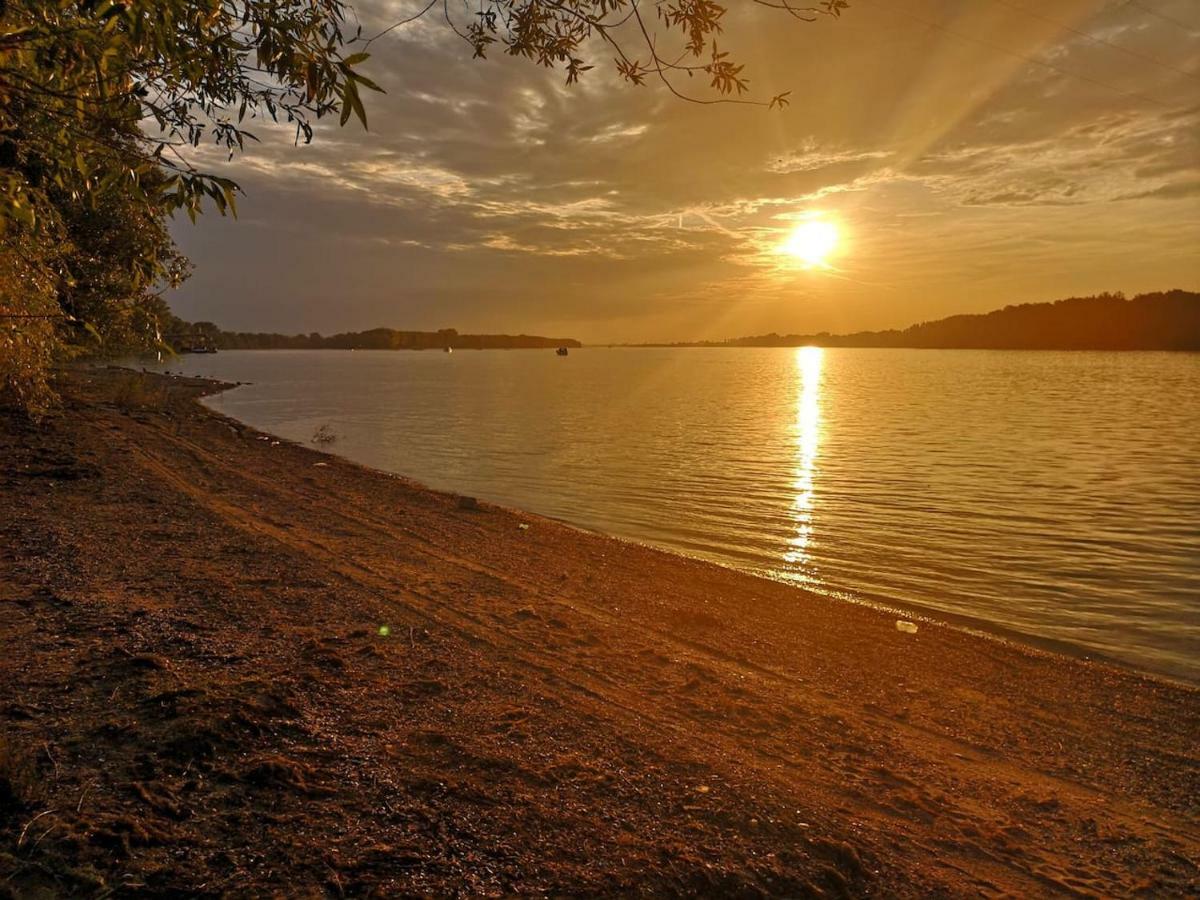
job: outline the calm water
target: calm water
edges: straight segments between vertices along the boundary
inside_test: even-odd
[[[678,350],[587,349],[562,358],[545,351],[429,352],[247,351],[179,358],[166,368],[254,383],[210,399],[213,408],[273,433],[306,443],[323,424],[339,435],[332,450],[370,466],[405,474],[431,486],[474,495],[812,588],[862,599],[920,605],[968,616],[1029,635],[1064,641],[1159,672],[1200,679],[1200,355],[805,349]]]

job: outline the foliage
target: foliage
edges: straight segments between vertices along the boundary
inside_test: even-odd
[[[729,102],[730,94],[740,98],[750,87],[744,68],[719,49],[717,38],[722,32],[727,8],[712,0],[661,0],[640,5],[632,0],[485,0],[464,29],[454,28],[471,46],[476,57],[483,57],[491,46],[499,44],[508,54],[525,58],[547,67],[562,66],[568,85],[577,81],[582,73],[594,68],[584,59],[593,38],[598,38],[613,55],[617,75],[634,86],[644,84],[648,78],[656,79],[678,97],[695,102]],[[787,0],[753,0],[753,4],[786,12],[794,18],[810,22],[820,15],[838,17],[850,4],[845,0],[821,0],[812,6],[794,6]],[[705,100],[681,92],[675,77],[703,75],[719,97]],[[787,105],[789,91],[763,101],[736,100],[775,107]],[[441,0],[446,20],[454,25],[447,0]],[[631,31],[635,40],[624,40]]]
[[[37,415],[45,411],[53,398],[47,382],[47,370],[55,357],[85,352],[108,355],[154,346],[158,339],[158,321],[170,314],[157,289],[177,284],[187,273],[187,262],[176,250],[167,229],[165,212],[121,190],[109,189],[97,192],[84,204],[53,184],[45,192],[45,211],[36,227],[17,225],[8,229],[0,253],[0,400]]]
[[[55,344],[55,317],[59,315],[53,274],[39,258],[41,248],[28,234],[7,235],[0,247],[0,399],[5,399],[36,415],[47,411],[52,399],[46,376]]]
[[[0,185],[8,217],[29,224],[45,211],[48,188],[58,188],[79,202],[115,187],[134,198],[165,209],[183,208],[193,217],[208,197],[222,213],[235,206],[236,185],[227,179],[197,172],[181,151],[210,138],[232,153],[254,136],[242,126],[248,117],[266,116],[295,123],[298,137],[311,138],[311,120],[341,109],[366,121],[358,86],[375,87],[355,70],[366,54],[343,55],[346,8],[342,0],[8,0],[0,6],[0,133],[15,146],[19,165],[28,176],[32,162],[40,171],[26,180],[9,170]]]
[[[177,250],[167,229],[164,212],[116,191],[96,196],[92,205],[64,204],[61,228],[70,248],[60,262],[67,281],[59,297],[61,310],[75,322],[87,323],[87,336],[101,340],[106,356],[154,346],[158,340],[159,323],[169,316],[169,308],[157,290],[176,286],[189,274],[189,263]]]
[[[195,169],[185,153],[209,140],[232,154],[256,138],[246,123],[262,118],[294,124],[297,142],[312,140],[314,120],[336,113],[343,125],[353,116],[368,124],[360,90],[380,90],[359,68],[369,57],[366,48],[382,34],[429,13],[440,3],[444,18],[481,58],[494,46],[544,66],[562,66],[569,84],[593,67],[586,54],[611,51],[618,75],[636,85],[654,76],[681,97],[673,76],[704,75],[720,97],[742,96],[750,85],[743,68],[718,47],[727,9],[713,0],[658,0],[641,6],[631,0],[482,0],[467,22],[459,25],[449,0],[433,0],[418,13],[369,39],[348,25],[349,6],[342,0],[3,0],[0,4],[0,137],[14,147],[19,163],[0,170],[0,218],[32,223],[45,210],[47,188],[54,186],[80,201],[115,185],[135,198],[169,209],[184,208],[193,218],[207,198],[223,213],[236,208],[236,183]],[[801,20],[841,15],[848,0],[817,0],[811,7],[792,6],[789,0],[751,0]],[[786,92],[765,102],[775,107],[787,103]],[[30,178],[29,162],[36,160],[38,172]]]
[[[85,346],[110,353],[153,344],[166,307],[155,291],[178,283],[187,273],[187,262],[177,253],[166,226],[166,215],[181,207],[194,216],[206,196],[223,212],[233,206],[236,186],[226,179],[200,174],[173,154],[184,144],[196,146],[207,130],[233,150],[250,135],[230,122],[229,107],[289,117],[310,134],[305,114],[319,115],[345,104],[361,109],[351,59],[340,58],[342,4],[333,0],[296,0],[233,4],[210,0],[9,0],[0,3],[0,227],[5,233],[0,269],[0,398],[37,413],[49,399],[45,370],[53,356]]]

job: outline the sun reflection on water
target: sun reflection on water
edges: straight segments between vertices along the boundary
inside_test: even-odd
[[[823,357],[823,349],[818,347],[798,347],[794,353],[797,387],[796,416],[793,426],[795,437],[795,463],[793,487],[795,493],[791,513],[795,534],[789,539],[784,558],[788,565],[787,578],[807,585],[818,582],[811,564],[810,546],[813,532],[814,480],[819,443],[820,421],[820,391]]]

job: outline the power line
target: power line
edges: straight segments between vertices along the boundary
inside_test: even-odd
[[[1116,50],[1134,58],[1153,64],[1171,72],[1200,81],[1200,74],[1185,70],[1164,62],[1156,58],[1108,40],[1096,36],[1075,28],[1063,22],[1044,16],[1039,13],[1006,0],[992,0],[1025,15],[1055,26],[1062,30],[1083,38],[1095,44]]]
[[[887,7],[886,11],[898,13],[926,26],[987,48],[999,53],[1013,57],[1054,72],[1065,77],[1072,78],[1110,91],[1128,98],[1140,100],[1155,106],[1168,108],[1170,104],[1139,92],[1126,90],[1111,84],[1061,67],[1038,58],[1027,55],[979,37],[959,31],[943,23],[927,19],[909,10],[897,7]]]

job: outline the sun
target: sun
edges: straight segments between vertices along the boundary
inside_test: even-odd
[[[806,267],[827,267],[827,261],[839,244],[839,229],[834,223],[821,219],[813,219],[798,223],[780,246],[780,252],[800,262]]]

